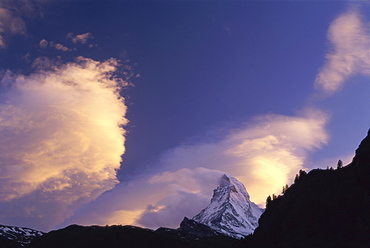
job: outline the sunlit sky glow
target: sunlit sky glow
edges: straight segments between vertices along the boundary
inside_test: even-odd
[[[370,6],[368,2],[334,1],[113,1],[0,0],[0,224],[24,226],[46,231],[75,223],[85,225],[127,224],[153,228],[178,226],[184,216],[192,217],[207,205],[223,173],[231,174],[243,182],[253,201],[263,207],[266,197],[272,193],[279,194],[284,184],[291,184],[296,173],[302,169],[335,167],[339,158],[346,164],[350,162],[355,150],[369,127],[370,90],[369,81],[370,70],[369,27]]]

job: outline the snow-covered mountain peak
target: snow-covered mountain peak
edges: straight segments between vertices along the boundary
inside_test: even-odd
[[[249,199],[250,197],[243,184],[240,182],[234,177],[230,175],[224,174],[221,178],[220,188],[228,188],[230,189],[230,193],[232,192],[239,196],[240,197],[244,198],[244,200],[249,201]],[[217,191],[217,190],[218,189],[214,190]]]
[[[224,174],[220,180],[220,186],[214,190],[212,199],[210,204],[192,219],[203,224],[207,225],[216,231],[235,238],[242,238],[252,233],[258,225],[258,220],[263,211],[257,205],[250,201],[250,197],[243,184],[234,177],[230,175]]]

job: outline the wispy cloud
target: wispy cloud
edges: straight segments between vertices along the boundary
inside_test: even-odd
[[[170,152],[162,158],[161,163],[167,168],[175,167],[186,168],[206,167],[207,168],[226,172],[237,177],[245,184],[253,200],[259,204],[263,204],[267,195],[278,192],[285,183],[290,182],[299,169],[303,168],[305,156],[311,151],[320,147],[327,142],[328,138],[325,129],[327,118],[325,114],[316,110],[311,110],[301,117],[294,117],[278,115],[271,115],[261,116],[250,122],[244,127],[233,131],[219,142],[213,143],[198,144],[193,146],[182,146],[177,148]]]
[[[346,13],[339,16],[331,25],[328,32],[328,38],[332,46],[332,51],[328,54],[326,63],[317,76],[315,83],[316,88],[320,89],[329,94],[332,94],[342,87],[346,79],[353,75],[358,74],[370,75],[370,51],[369,46],[370,42],[369,37],[369,25],[364,22],[358,11],[352,9]]]
[[[2,211],[0,218],[1,223],[10,223],[11,216],[17,216],[18,223],[11,222],[15,224],[41,227],[46,229],[62,221],[80,205],[97,197],[103,192],[112,188],[117,183],[116,170],[120,168],[121,156],[124,152],[124,131],[121,126],[128,122],[125,118],[126,108],[118,92],[124,82],[113,76],[118,64],[114,59],[101,62],[79,57],[75,63],[69,63],[46,71],[42,70],[29,76],[6,74],[1,82],[0,119],[0,207]]]
[[[62,224],[62,226],[72,223],[79,223],[88,225],[93,224],[130,224],[153,228],[161,226],[172,227],[177,227],[184,216],[192,217],[208,204],[213,191],[218,185],[223,172],[202,167],[192,168],[180,168],[176,167],[170,171],[163,171],[159,170],[153,173],[144,175],[129,182],[125,182],[118,185],[112,190],[103,194],[97,201],[90,203],[78,210],[74,216]]]
[[[42,48],[46,48],[49,44],[49,42],[47,40],[43,39],[39,42],[39,46]]]
[[[39,42],[39,46],[42,48],[47,48],[47,47],[55,49],[61,51],[65,52],[69,52],[73,50],[77,50],[77,48],[70,48],[60,43],[57,43],[53,41],[50,41],[50,42],[45,39],[43,39]],[[71,39],[73,43],[78,44],[76,43],[86,44],[88,40],[92,39],[94,38],[92,34],[91,33],[87,33],[75,36],[73,33],[68,33],[67,36],[67,38]],[[98,45],[94,44],[88,44],[89,45],[87,46],[91,48]]]
[[[39,16],[42,12],[42,6],[51,0],[21,0],[17,1],[11,0],[0,0],[0,49],[6,48],[8,43],[7,41],[11,36],[16,35],[25,35],[27,30],[26,29],[26,25],[23,19],[24,16]]]
[[[77,43],[86,44],[88,40],[93,39],[94,37],[91,32],[90,34],[89,32],[87,33],[86,33],[78,35],[74,35],[73,33],[68,33],[66,37],[71,39],[73,43]]]
[[[151,228],[157,228],[161,226],[178,227],[184,216],[192,217],[198,213],[202,209],[208,205],[214,189],[219,186],[220,178],[224,173],[220,171],[208,169],[203,167],[197,167],[189,169],[185,168],[172,172],[167,171],[155,175],[148,180],[148,186],[150,187],[155,186],[158,190],[159,195],[154,199],[153,204],[149,203],[146,207],[136,219],[135,224]]]
[[[268,195],[281,192],[281,187],[292,180],[299,169],[304,169],[305,158],[308,152],[319,148],[328,141],[328,136],[324,129],[327,120],[326,115],[316,110],[311,110],[301,117],[293,117],[277,115],[271,115],[261,116],[250,122],[243,127],[236,129],[217,142],[198,144],[178,147],[167,153],[161,158],[160,164],[169,170],[180,169],[172,172],[168,171],[152,177],[149,181],[150,185],[157,184],[162,184],[164,189],[171,187],[177,190],[154,204],[148,206],[141,216],[137,219],[137,223],[146,226],[175,225],[171,220],[185,215],[191,217],[201,210],[209,201],[212,195],[212,190],[217,187],[222,173],[228,173],[237,177],[246,187],[253,201],[263,206]],[[193,211],[184,211],[184,207]],[[193,207],[187,206],[189,202]]]
[[[43,39],[39,42],[39,46],[42,48],[46,48],[49,47],[53,48],[57,50],[63,51],[65,52],[72,51],[72,49],[65,46],[59,43],[55,43],[54,41],[48,42],[47,40]]]
[[[1,7],[2,3],[0,1],[0,48],[6,48],[6,41],[5,36],[8,35],[21,34],[25,34],[26,30],[26,27],[24,22],[17,14],[10,10]]]
[[[60,50],[65,52],[69,51],[73,50],[72,49],[65,46],[61,44],[58,43],[54,45],[54,47],[56,50]]]

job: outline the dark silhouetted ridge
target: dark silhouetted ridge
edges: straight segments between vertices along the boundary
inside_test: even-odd
[[[286,190],[285,194],[270,202],[267,206],[266,210],[259,220],[259,226],[255,231],[254,235],[245,241],[246,247],[303,247],[331,247],[335,248],[342,247],[370,247],[370,131],[367,137],[363,140],[357,150],[352,162],[348,165],[339,169],[313,170],[308,173],[301,172],[292,186]]]
[[[100,226],[90,226],[88,227],[84,226],[72,225],[65,228],[47,233],[34,241],[27,247],[34,248],[107,248],[105,247],[114,248],[130,247],[141,248],[147,247],[158,248],[175,247],[184,248],[192,247],[184,241],[169,235],[164,235],[156,233],[152,230],[131,226],[108,226],[104,227]]]

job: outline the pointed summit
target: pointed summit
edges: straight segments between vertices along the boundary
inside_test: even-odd
[[[250,198],[243,184],[233,177],[225,174],[221,177],[220,186],[214,190],[213,196],[209,205],[193,218],[193,220],[206,225],[210,227],[214,230],[225,235],[240,239],[252,233],[258,225],[258,220],[263,211],[257,205],[250,201]]]

